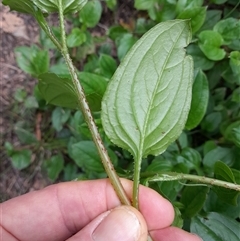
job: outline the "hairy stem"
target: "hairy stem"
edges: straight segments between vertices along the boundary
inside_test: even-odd
[[[106,172],[122,204],[131,205],[131,204],[126,194],[120,181],[118,176],[115,171],[106,149],[103,144],[99,133],[96,125],[93,118],[85,96],[84,92],[77,75],[77,72],[69,55],[68,50],[66,43],[66,39],[64,21],[63,11],[62,4],[62,0],[59,0],[59,12],[60,26],[62,42],[62,47],[61,51],[64,58],[68,67],[76,92],[77,93],[79,106],[82,111],[88,126],[92,135],[93,140],[97,148]]]
[[[142,159],[140,155],[134,160],[134,174],[133,181],[134,179],[133,188],[133,196],[132,205],[137,209],[139,209],[139,203],[138,199],[139,201],[138,195],[139,197],[139,187],[140,179],[141,163]]]
[[[198,183],[205,184],[213,186],[217,186],[229,189],[235,190],[240,192],[240,185],[233,183],[228,182],[216,179],[203,176],[194,175],[190,174],[176,173],[172,172],[164,173],[151,173],[147,172],[149,173],[142,173],[141,176],[144,177],[149,177],[147,181],[148,182],[165,181],[182,180],[186,180],[193,181]]]

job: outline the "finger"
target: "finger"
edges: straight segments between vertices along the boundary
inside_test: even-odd
[[[203,241],[201,238],[194,234],[189,233],[181,229],[174,227],[169,227],[159,230],[151,231],[150,233],[153,239],[153,240],[160,241]]]
[[[65,240],[80,230],[92,220],[102,213],[120,205],[119,200],[108,179],[77,182],[68,182],[50,186],[40,191],[30,193],[8,201],[2,204],[2,225],[4,229],[20,240]],[[173,208],[169,202],[154,191],[141,185],[140,190],[140,210],[146,220],[149,230],[167,227],[172,222],[174,215]],[[128,196],[131,197],[132,191],[132,182],[122,178],[122,182]]]
[[[68,239],[67,241],[77,241],[81,240],[88,241],[100,241],[104,240],[104,241],[108,240],[115,241],[146,241],[148,232],[146,223],[141,213],[132,207],[128,206],[121,206],[109,211],[108,211],[100,215],[75,235]]]

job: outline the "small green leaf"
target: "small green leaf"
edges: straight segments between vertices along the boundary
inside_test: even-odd
[[[28,96],[24,102],[24,105],[26,109],[35,109],[39,107],[38,103],[35,97],[33,96],[29,96],[29,98]]]
[[[225,56],[225,51],[219,47],[223,44],[223,40],[220,34],[216,32],[209,30],[204,30],[206,31],[202,31],[199,35],[199,46],[200,48],[207,57],[211,60],[218,61],[218,60],[222,60]]]
[[[233,72],[239,80],[238,81],[240,84],[240,51],[232,51],[230,54],[230,66]]]
[[[240,103],[240,87],[237,88],[233,91],[231,100],[235,102]]]
[[[122,60],[127,53],[130,49],[135,43],[137,40],[132,34],[129,33],[123,34],[120,39],[119,38],[116,44],[117,44],[117,53],[119,60]]]
[[[13,167],[19,170],[21,170],[29,166],[31,162],[31,158],[32,152],[29,150],[22,150],[20,151],[14,151],[14,152],[11,156],[11,160]]]
[[[6,149],[8,157],[9,156],[11,156],[12,155],[14,151],[14,147],[13,146],[10,142],[6,141],[5,143],[4,141],[4,148]]]
[[[234,18],[228,18],[220,21],[215,25],[213,30],[219,33],[222,37],[224,41],[224,44],[231,44],[233,40],[238,40],[240,44],[240,22],[238,19]]]
[[[207,30],[212,30],[215,24],[221,19],[222,11],[220,10],[209,10],[206,12],[206,16],[205,21],[200,30],[200,31]]]
[[[112,10],[114,10],[116,8],[117,4],[117,0],[105,0],[106,3],[108,8]]]
[[[181,228],[183,227],[183,219],[181,213],[181,212],[178,207],[174,206],[174,212],[175,212],[173,224],[172,222],[171,226]]]
[[[203,164],[207,172],[210,173],[214,171],[214,166],[217,161],[221,161],[225,163],[226,165],[230,166],[233,164],[234,160],[232,149],[228,148],[225,148],[218,146],[217,147],[208,152],[204,157],[203,162]]]
[[[117,39],[123,37],[121,36],[125,34],[128,33],[126,29],[125,29],[121,26],[116,25],[115,27],[114,25],[112,26],[108,29],[108,33],[107,33],[109,37],[110,38],[115,41]]]
[[[59,107],[56,107],[52,113],[52,117],[51,118],[53,127],[54,127],[57,132],[58,130],[58,132],[62,130],[64,124],[66,123],[70,116],[71,112],[69,109],[63,109]]]
[[[186,125],[184,126],[189,130],[190,130],[198,126],[205,114],[207,109],[209,96],[209,92],[208,81],[206,76],[202,71],[198,71],[198,73],[195,78],[192,91],[192,99],[191,106]]]
[[[85,24],[87,27],[91,28],[95,27],[98,23],[101,17],[102,11],[102,6],[99,0],[91,0],[93,1],[88,1],[86,5],[84,6],[80,12],[80,19],[79,19],[81,23]]]
[[[73,28],[71,32],[67,37],[67,44],[69,48],[70,46],[70,48],[79,46],[86,41],[86,34],[78,28]]]
[[[212,3],[219,4],[219,5],[224,3],[228,1],[226,0],[211,0]]]
[[[110,56],[105,54],[101,54],[99,61],[99,64],[102,75],[103,75],[108,78],[111,78],[117,68],[117,64],[115,60],[116,59],[114,59]]]
[[[229,182],[234,183],[235,183],[235,178],[231,170],[225,163],[219,161],[217,162],[216,162],[214,166],[214,170],[215,178],[218,179]],[[214,189],[213,189],[217,194],[219,198],[225,202],[230,204],[233,205],[237,205],[237,198],[239,194],[237,191],[225,188],[219,187],[214,187]]]
[[[14,93],[14,99],[19,102],[21,103],[22,102],[26,99],[27,95],[27,93],[24,89],[20,88],[17,88],[15,92]]]
[[[190,227],[190,231],[200,236],[203,240],[210,241],[239,241],[239,235],[240,223],[235,220],[224,215],[213,212],[211,212],[205,217],[201,217],[197,216],[193,218]]]
[[[40,74],[47,72],[49,68],[49,60],[50,62],[48,51],[40,50],[37,46],[33,45],[30,47],[25,47],[27,46],[19,47],[15,48],[14,53],[15,51],[16,59],[17,63],[21,69],[25,72],[30,74],[34,76],[38,76]]]
[[[63,172],[64,170],[64,180],[67,181],[71,181],[77,178],[78,176],[77,172],[78,170],[77,164],[76,166],[72,161],[71,163],[69,163],[65,166]]]
[[[189,7],[185,9],[178,15],[177,19],[191,19],[191,25],[193,33],[196,33],[200,28],[203,24],[205,20],[206,14],[206,7],[197,7],[189,8]]]
[[[81,141],[77,143],[76,143],[71,146],[71,149],[72,157],[75,162],[83,171],[88,173],[90,172],[103,173],[104,171],[99,154],[95,145],[92,141]],[[114,165],[116,165],[117,161],[117,159],[115,155],[112,151],[109,150],[109,154],[112,161],[113,161]]]
[[[185,124],[188,112],[190,107],[193,65],[191,57],[186,55],[184,49],[190,41],[191,34],[189,26],[189,21],[179,20],[174,20],[156,25],[139,40],[128,53],[118,68],[109,84],[102,103],[102,123],[107,136],[117,145],[128,150],[133,154],[134,158],[145,157],[150,154],[157,155],[163,152],[180,134]],[[158,47],[164,44],[164,48]]]
[[[53,181],[55,181],[58,177],[60,173],[63,169],[64,165],[64,160],[62,155],[60,154],[52,156],[50,159],[44,161],[43,165],[47,172],[49,178]]]
[[[192,169],[198,170],[200,166],[202,159],[200,153],[196,150],[192,148],[188,147],[187,147],[183,148],[183,149],[181,153],[181,156],[185,158],[186,161],[184,162],[187,162],[189,168]]]
[[[209,189],[208,187],[204,186],[196,186],[192,187],[190,186],[186,186],[183,191],[182,194],[180,201],[184,206],[184,210],[182,213],[185,218],[191,218],[195,216],[202,208],[206,199],[207,193]]]
[[[13,129],[15,129],[15,133],[16,133],[18,137],[21,142],[21,143],[26,144],[31,144],[35,142],[36,142],[36,138],[34,134],[27,130],[17,126]]]
[[[206,131],[212,133],[210,132],[215,132],[219,127],[222,121],[222,116],[220,112],[213,112],[209,114],[203,119],[203,121],[201,123],[201,128]]]
[[[135,0],[134,3],[134,7],[139,10],[147,10],[153,7],[154,7],[154,5],[156,1],[154,0],[147,0],[149,1],[143,0]]]
[[[214,61],[209,60],[203,53],[198,46],[199,45],[194,44],[190,44],[187,48],[187,53],[193,57],[194,63],[194,68],[196,69],[207,70],[211,69],[214,65]]]
[[[39,83],[38,86],[41,94],[46,101],[51,104],[63,107],[72,108],[74,109],[77,108],[77,98],[75,90],[72,83],[70,79],[65,78],[61,78],[55,74],[51,73],[45,73],[47,74],[42,74],[38,76]]]
[[[94,111],[100,111],[101,109],[101,102],[106,89],[107,88],[108,80],[102,76],[90,73],[85,72],[81,72],[79,75],[79,78],[85,92],[86,97],[91,110]]]

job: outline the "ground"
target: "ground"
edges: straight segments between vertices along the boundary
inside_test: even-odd
[[[0,28],[1,38],[0,61],[0,201],[3,201],[33,190],[41,189],[50,183],[50,182],[43,174],[39,165],[33,165],[26,171],[19,171],[13,168],[10,161],[4,151],[4,144],[7,140],[17,146],[18,145],[18,141],[14,135],[13,128],[13,123],[18,119],[13,110],[14,101],[13,98],[13,94],[17,88],[24,88],[30,94],[35,83],[35,80],[21,70],[16,63],[14,53],[14,48],[18,46],[26,45],[28,46],[36,42],[38,38],[38,27],[34,19],[29,15],[25,15],[14,12],[9,12],[9,9],[1,4],[0,7]]]

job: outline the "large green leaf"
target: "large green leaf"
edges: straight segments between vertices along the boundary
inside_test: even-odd
[[[88,0],[60,0],[62,1],[63,13],[66,14],[75,12],[81,10]],[[59,12],[59,0],[34,0],[33,2],[44,12],[48,13],[55,12]]]
[[[192,96],[191,108],[188,117],[186,125],[186,129],[190,130],[196,127],[201,121],[205,114],[207,108],[209,95],[209,90],[207,78],[205,74],[201,71],[199,71],[196,77],[193,85]]]
[[[19,170],[21,170],[29,166],[31,162],[31,158],[32,152],[31,150],[22,150],[20,151],[14,151],[12,155],[11,156],[11,160],[13,167]]]
[[[213,212],[209,214],[205,217],[201,217],[197,216],[193,218],[191,223],[190,230],[190,231],[199,235],[203,240],[210,241],[239,241],[239,237],[240,223],[235,220],[224,215]]]
[[[186,20],[176,20],[158,24],[144,35],[132,48],[124,59],[115,73],[108,87],[103,100],[102,107],[102,123],[105,131],[112,142],[121,147],[130,151],[134,156],[139,158],[144,157],[150,154],[157,155],[163,152],[168,146],[172,142],[179,136],[185,124],[190,106],[193,71],[193,62],[191,57],[186,55],[184,48],[188,45],[191,38],[190,23]]]

